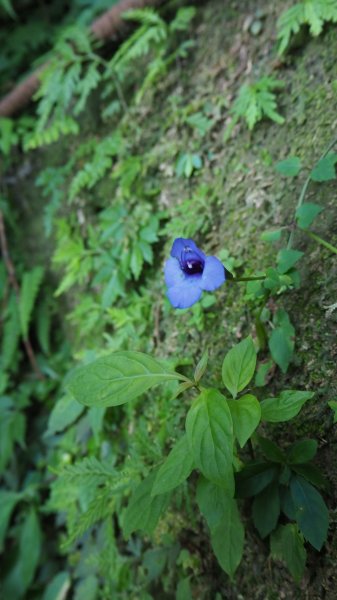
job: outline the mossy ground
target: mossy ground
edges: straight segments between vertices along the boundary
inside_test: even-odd
[[[286,4],[252,0],[246,2],[211,0],[199,7],[192,38],[197,42],[188,59],[177,63],[152,99],[150,106],[139,119],[143,128],[138,147],[150,149],[154,162],[161,163],[157,175],[161,190],[159,202],[171,215],[182,200],[192,197],[200,182],[208,185],[209,201],[191,203],[191,220],[199,219],[206,223],[204,235],[195,234],[198,240],[209,252],[226,248],[252,272],[264,269],[275,261],[278,246],[268,245],[260,240],[261,231],[292,223],[298,197],[308,172],[337,132],[336,100],[337,62],[336,26],[327,26],[319,39],[306,38],[280,62],[275,51],[275,21]],[[326,497],[331,513],[331,526],[328,541],[321,553],[308,549],[308,565],[302,583],[297,585],[282,565],[270,559],[268,543],[262,542],[252,528],[247,531],[244,557],[232,584],[219,568],[206,541],[199,553],[203,567],[195,597],[213,600],[218,592],[228,600],[272,600],[285,599],[332,600],[336,597],[337,575],[336,509],[337,493],[337,431],[327,401],[337,398],[337,343],[336,334],[337,312],[329,312],[328,307],[337,301],[337,260],[329,251],[316,245],[302,233],[295,233],[295,247],[306,253],[300,264],[302,286],[280,298],[277,304],[286,308],[296,329],[296,357],[285,376],[276,371],[266,393],[285,387],[314,390],[316,396],[290,425],[274,428],[274,441],[287,444],[300,437],[313,437],[319,440],[318,462],[332,486]],[[190,314],[173,312],[164,302],[159,263],[149,286],[159,300],[156,354],[192,357],[196,362],[205,346],[211,349],[211,380],[219,381],[221,360],[225,352],[234,342],[255,328],[244,299],[244,286],[227,284],[216,295],[216,303],[200,316],[200,328]],[[224,144],[223,136],[230,119],[228,109],[241,83],[269,73],[285,82],[285,86],[279,95],[279,110],[286,122],[281,126],[269,121],[262,122],[250,133],[243,122],[236,126],[230,139]],[[336,187],[334,183],[311,184],[307,199],[322,205],[325,210],[315,222],[315,232],[337,245]],[[189,130],[181,127],[170,107],[175,96],[180,107],[209,105],[215,124],[209,135],[201,139],[192,138]],[[32,186],[26,189],[26,198],[32,198],[32,202],[21,201],[21,212],[29,226],[31,243],[29,253],[40,248],[41,197]],[[201,152],[205,167],[188,181],[174,177],[174,163],[178,152],[189,149]],[[274,171],[274,163],[290,155],[298,155],[305,167],[297,178],[283,178]],[[32,173],[56,160],[54,150],[40,154]],[[87,119],[86,130],[92,133],[98,122],[94,116]],[[256,36],[251,33],[251,24],[260,21],[262,31]],[[176,236],[185,235],[183,219]],[[99,193],[109,193],[109,180]],[[167,251],[173,240],[167,239]],[[155,327],[155,318],[148,328]]]

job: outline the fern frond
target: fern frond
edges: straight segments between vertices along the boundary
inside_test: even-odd
[[[100,462],[99,460],[92,456],[92,457],[85,458],[81,461],[76,462],[75,464],[66,466],[59,475],[65,483],[84,483],[88,486],[97,486],[110,480],[116,477],[117,471],[108,464]]]
[[[20,295],[19,308],[21,331],[24,338],[27,338],[28,334],[28,329],[36,298],[43,278],[44,272],[43,267],[36,267],[30,272],[25,273],[23,277]]]
[[[76,175],[73,179],[70,185],[69,196],[71,202],[83,188],[91,189],[104,176],[106,172],[112,165],[112,157],[116,156],[120,151],[123,143],[121,136],[117,133],[105,138],[95,146],[94,154],[92,160],[87,162],[84,166]]]
[[[169,29],[171,32],[180,31],[186,31],[190,25],[190,24],[196,13],[195,7],[184,7],[179,9],[174,19],[169,25]]]
[[[277,37],[279,41],[279,54],[284,53],[290,41],[291,36],[299,32],[300,28],[304,25],[309,25],[310,34],[315,37],[321,34],[325,22],[337,22],[337,0],[303,0],[282,13],[278,20],[277,25],[278,33]]]
[[[92,62],[89,66],[83,79],[79,82],[77,86],[76,93],[79,97],[79,98],[73,109],[74,114],[77,115],[84,109],[87,99],[89,95],[98,85],[101,79],[101,76],[98,69],[98,63]]]
[[[238,96],[230,110],[236,120],[241,117],[245,119],[250,130],[252,130],[256,123],[260,121],[263,117],[267,117],[280,124],[284,123],[284,119],[277,111],[277,106],[276,97],[273,91],[284,86],[283,82],[270,77],[264,77],[253,84],[245,84],[241,86]]]
[[[63,549],[67,548],[77,539],[83,536],[85,532],[98,522],[104,519],[113,513],[114,509],[115,500],[111,495],[111,491],[108,489],[104,489],[99,491],[95,498],[91,502],[87,510],[81,515],[72,528],[66,541],[62,546]]]
[[[38,148],[45,145],[48,145],[57,141],[63,135],[77,135],[79,131],[79,126],[71,117],[64,115],[62,118],[54,120],[50,126],[46,129],[40,130],[40,129],[26,134],[23,141],[23,147],[25,151]]]

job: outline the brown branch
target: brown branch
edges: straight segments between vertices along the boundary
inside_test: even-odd
[[[143,8],[146,6],[154,6],[160,4],[163,0],[122,0],[93,22],[90,28],[91,31],[96,38],[103,41],[119,37],[125,30],[127,26],[125,20],[121,17],[127,10]],[[0,100],[0,117],[9,117],[22,109],[30,100],[39,87],[40,83],[39,75],[48,63],[45,63],[19,84],[9,93]]]
[[[4,221],[2,210],[0,210],[0,247],[4,262],[8,275],[9,282],[14,291],[18,307],[20,302],[20,288],[16,276],[14,266],[9,253]],[[39,379],[45,379],[37,363],[33,349],[28,336],[23,338],[23,342],[29,360],[33,370]]]

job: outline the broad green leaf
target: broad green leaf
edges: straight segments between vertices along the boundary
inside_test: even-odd
[[[238,393],[246,387],[252,378],[255,370],[256,362],[256,353],[254,344],[252,338],[249,336],[231,349],[226,355],[222,367],[222,377],[224,384],[235,399]]]
[[[268,345],[273,359],[278,366],[279,366],[283,373],[286,373],[293,355],[294,346],[294,342],[292,338],[288,335],[286,330],[281,327],[276,327],[272,331],[268,341]]]
[[[292,445],[287,451],[288,459],[289,463],[298,464],[307,462],[313,459],[316,454],[317,450],[317,441],[312,439],[305,439],[297,442]]]
[[[282,511],[290,520],[295,521],[296,519],[296,513],[295,506],[293,502],[291,494],[289,485],[288,484],[285,486],[280,484],[279,492],[280,490],[281,508]],[[291,476],[291,471],[290,474]]]
[[[313,486],[300,476],[294,476],[291,481],[290,486],[292,498],[296,512],[296,519],[299,527],[304,536],[315,549],[320,550],[325,541],[326,541],[329,523],[329,515],[328,510],[324,502],[322,497]]]
[[[232,464],[233,458],[233,425],[230,411],[225,397],[217,389],[205,389],[194,401],[187,415],[186,422],[186,430],[190,446],[191,446],[195,464],[207,479],[225,488],[229,494],[233,493],[234,487],[233,468]]]
[[[74,600],[97,600],[99,587],[99,583],[97,577],[93,575],[89,575],[84,578],[78,583],[76,587],[74,596]]]
[[[335,165],[337,161],[337,153],[330,153],[319,161],[316,165],[312,171],[310,175],[311,179],[316,182],[322,182],[332,180],[336,178]]]
[[[243,470],[235,474],[236,486],[236,496],[240,498],[247,498],[256,495],[268,486],[270,483],[278,478],[280,471],[279,467],[268,462],[255,461],[245,466]]]
[[[206,349],[197,365],[195,369],[194,376],[194,380],[198,383],[204,374],[207,367],[209,355],[208,349]]]
[[[281,422],[290,420],[298,414],[305,402],[313,397],[315,393],[311,392],[292,390],[285,390],[278,396],[274,398],[270,398],[266,399],[261,402],[261,419],[270,422]]]
[[[223,489],[201,477],[198,483],[197,490],[197,500],[200,510],[205,518],[210,529],[211,533],[211,542],[217,558],[221,566],[230,577],[233,577],[235,571],[240,562],[243,550],[244,530],[238,511],[236,501],[227,495]]]
[[[36,512],[34,508],[31,508],[28,513],[21,532],[20,541],[21,574],[26,588],[28,588],[34,577],[35,572],[39,562],[41,547],[42,535],[39,520]]]
[[[278,270],[280,274],[284,274],[292,268],[304,254],[303,252],[291,249],[284,248],[279,251],[277,258]]]
[[[278,559],[284,562],[297,583],[299,583],[303,575],[306,561],[306,551],[304,547],[302,536],[299,534],[297,526],[294,524],[288,524],[286,525],[280,525],[275,532],[272,533],[271,538],[271,554],[273,558]]]
[[[221,567],[232,579],[237,568],[240,564],[243,552],[244,538],[244,528],[242,524],[236,502],[234,499],[228,497],[226,511],[222,519],[211,531],[211,543],[216,557]]]
[[[282,450],[272,441],[262,436],[258,436],[258,442],[263,453],[265,457],[269,460],[273,462],[281,463],[285,463],[286,457]]]
[[[57,401],[50,415],[48,422],[48,429],[45,435],[53,435],[54,433],[62,431],[75,422],[78,417],[84,412],[84,406],[76,401],[71,395],[66,395]]]
[[[28,329],[36,298],[43,278],[44,272],[43,267],[35,267],[33,270],[24,274],[20,291],[19,308],[20,319],[22,335],[25,339],[28,335]]]
[[[129,538],[130,534],[139,530],[149,534],[153,532],[161,515],[167,508],[170,498],[170,494],[161,494],[153,497],[151,494],[157,472],[153,471],[136,487],[132,494],[127,507],[123,515],[123,521],[122,526],[125,537]]]
[[[16,505],[20,500],[22,496],[18,493],[6,490],[0,490],[0,553],[3,549],[3,544],[8,526],[12,513]]]
[[[193,598],[190,584],[189,577],[183,578],[185,579],[180,580],[177,586],[175,600],[193,600]]]
[[[291,469],[300,475],[316,487],[323,489],[327,487],[327,482],[325,478],[321,472],[319,468],[314,465],[309,463],[303,464],[293,464]]]
[[[282,229],[278,229],[280,230],[268,231],[266,231],[262,233],[260,237],[261,239],[262,240],[268,242],[272,242],[280,240],[282,233]]]
[[[314,203],[305,203],[296,209],[296,217],[298,226],[302,229],[307,229],[312,223],[317,215],[321,213],[324,208]]]
[[[123,404],[141,395],[150,388],[167,381],[186,379],[178,373],[172,371],[155,359],[141,352],[121,351],[102,357],[91,363],[77,368],[70,373],[66,382],[67,388],[77,401],[88,406],[105,407]]]
[[[65,571],[61,571],[56,575],[53,578],[47,586],[45,590],[43,595],[42,600],[66,600],[67,596],[71,583],[71,581],[69,573]]]
[[[337,423],[337,401],[335,400],[331,400],[333,401],[328,402],[328,404],[331,409],[334,413],[333,423]]]
[[[228,400],[228,406],[229,406],[233,422],[234,434],[242,448],[255,430],[260,422],[261,416],[261,409],[260,404],[256,397],[250,394],[247,394],[238,399],[232,400]]]
[[[273,361],[269,359],[269,361],[260,364],[256,373],[255,377],[255,381],[254,383],[256,387],[263,387],[266,385],[268,376],[272,371],[273,367],[275,366]]]
[[[261,537],[264,538],[274,530],[277,524],[280,513],[279,483],[274,481],[255,497],[252,509],[253,522]]]
[[[151,493],[154,496],[160,494],[166,493],[177,487],[187,479],[193,468],[193,457],[186,434],[176,443],[157,473]]]
[[[298,175],[301,169],[301,161],[299,157],[293,156],[295,157],[289,157],[279,162],[275,166],[275,170],[281,174],[285,176],[293,177]]]

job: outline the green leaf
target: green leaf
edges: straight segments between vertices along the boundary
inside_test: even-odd
[[[261,402],[261,419],[270,422],[281,422],[290,420],[298,414],[305,402],[313,397],[315,393],[311,392],[292,390],[285,390],[280,393],[280,395],[274,398],[270,398],[266,399]]]
[[[255,383],[255,387],[263,387],[266,385],[268,376],[271,372],[274,366],[274,362],[271,360],[268,361],[260,364],[257,371],[255,378],[254,385]]]
[[[187,577],[179,581],[176,592],[175,600],[193,600],[189,578],[190,577]]]
[[[125,538],[129,538],[130,534],[139,530],[151,535],[154,530],[162,513],[166,510],[170,499],[170,494],[162,494],[155,496],[151,495],[153,485],[157,475],[156,471],[152,471],[136,488],[132,494],[127,507],[123,515],[123,521],[122,525]]]
[[[285,330],[281,327],[276,327],[271,333],[268,341],[268,345],[273,359],[278,366],[279,366],[283,373],[286,373],[293,355],[294,343]]]
[[[179,374],[170,370],[155,359],[141,352],[121,351],[100,358],[93,362],[73,370],[67,378],[66,385],[69,391],[77,401],[88,406],[105,407],[123,404],[141,395],[150,388],[167,381],[185,379]]]
[[[21,331],[24,338],[27,338],[28,334],[28,328],[35,302],[44,274],[42,267],[35,267],[32,271],[24,274],[20,293],[19,310],[20,315]]]
[[[71,581],[69,573],[65,571],[61,571],[56,575],[53,578],[47,586],[45,590],[43,595],[42,600],[66,600],[67,594],[71,585]]]
[[[194,380],[198,383],[204,374],[207,367],[209,355],[208,349],[206,349],[196,367],[194,374]]]
[[[285,463],[286,458],[285,455],[279,447],[272,441],[262,436],[258,436],[257,438],[260,447],[265,457],[269,460],[273,462],[281,463]]]
[[[255,461],[245,466],[241,471],[240,471],[235,475],[236,483],[236,496],[242,498],[250,497],[256,495],[264,489],[274,480],[278,477],[280,471],[279,467],[273,465],[269,462]]]
[[[326,541],[329,523],[329,515],[328,510],[324,502],[322,497],[313,486],[300,476],[294,476],[291,481],[290,486],[292,499],[295,506],[296,514],[296,519],[299,527],[304,536],[316,550],[320,550],[325,541]]]
[[[233,468],[232,464],[233,458],[233,425],[230,411],[225,397],[217,389],[205,389],[194,401],[187,415],[186,422],[186,431],[193,455],[195,464],[206,478],[227,490],[229,494],[233,493],[234,487]]]
[[[285,563],[291,574],[297,583],[299,583],[303,575],[306,561],[306,551],[304,547],[302,536],[299,534],[297,526],[294,524],[288,524],[284,526],[281,524],[271,536],[271,554],[273,558],[278,559]]]
[[[99,583],[97,578],[93,575],[89,575],[83,579],[78,583],[76,587],[74,596],[74,600],[97,600],[99,587]]]
[[[252,510],[253,521],[262,539],[271,533],[276,527],[280,513],[280,507],[279,486],[278,482],[272,482],[261,492],[254,499]]]
[[[310,175],[311,179],[316,182],[322,182],[332,180],[336,178],[335,165],[337,161],[337,153],[330,153],[319,161],[315,166]]]
[[[244,536],[244,528],[242,524],[236,502],[234,499],[228,497],[227,502],[227,509],[225,514],[221,521],[211,530],[211,543],[216,557],[221,567],[232,579],[237,568],[240,564],[243,552]]]
[[[244,389],[248,384],[252,378],[255,370],[256,362],[256,353],[254,344],[252,338],[249,336],[231,349],[226,355],[222,367],[222,377],[224,384],[235,399],[237,393]]]
[[[241,447],[242,448],[255,430],[260,422],[261,416],[261,409],[260,404],[256,397],[250,394],[247,394],[238,399],[232,400],[228,400],[228,406],[229,406],[232,418],[234,431],[234,435],[238,440]]]
[[[337,423],[337,401],[335,400],[331,400],[333,401],[328,402],[328,404],[331,409],[334,413],[334,417],[333,422],[336,423]]]
[[[177,487],[187,479],[193,468],[193,458],[186,434],[185,434],[176,444],[171,451],[157,473],[153,487],[151,492],[153,496],[160,494],[166,493]]]
[[[3,544],[6,534],[11,515],[16,505],[20,500],[22,496],[18,493],[6,490],[0,490],[0,552],[4,551],[3,550]]]
[[[290,157],[277,163],[275,167],[276,171],[285,176],[294,177],[300,172],[301,168],[301,161],[299,157],[293,156],[295,157]]]
[[[20,539],[20,553],[22,564],[21,574],[26,587],[27,589],[34,577],[35,572],[39,562],[41,547],[42,535],[39,520],[36,512],[34,508],[31,508],[27,516],[22,529]]]
[[[236,501],[227,495],[222,488],[202,478],[198,481],[197,494],[197,501],[200,509],[206,520],[211,532],[211,543],[216,556],[219,563],[226,573],[232,578],[242,558],[244,537],[244,530],[237,507]]]
[[[304,253],[296,250],[288,249],[284,248],[279,251],[277,258],[278,268],[279,273],[284,274],[290,270],[298,261],[302,257]]]
[[[317,441],[312,439],[305,439],[297,442],[293,444],[287,451],[288,459],[289,463],[296,464],[304,463],[309,461],[313,459],[316,454],[317,450]]]
[[[318,214],[322,212],[323,208],[317,204],[311,203],[305,203],[296,209],[296,217],[298,226],[302,229],[307,229],[312,223]]]
[[[280,240],[282,233],[282,229],[278,229],[280,230],[267,231],[263,232],[260,237],[261,239],[262,240],[268,242],[272,242]]]
[[[316,487],[323,489],[327,487],[327,482],[325,478],[321,472],[316,466],[309,463],[303,464],[292,464],[292,470],[302,476],[308,481]]]
[[[46,435],[53,435],[54,433],[62,431],[77,420],[77,418],[84,412],[84,406],[76,401],[71,395],[66,395],[57,401],[50,415],[48,422],[48,427]]]

